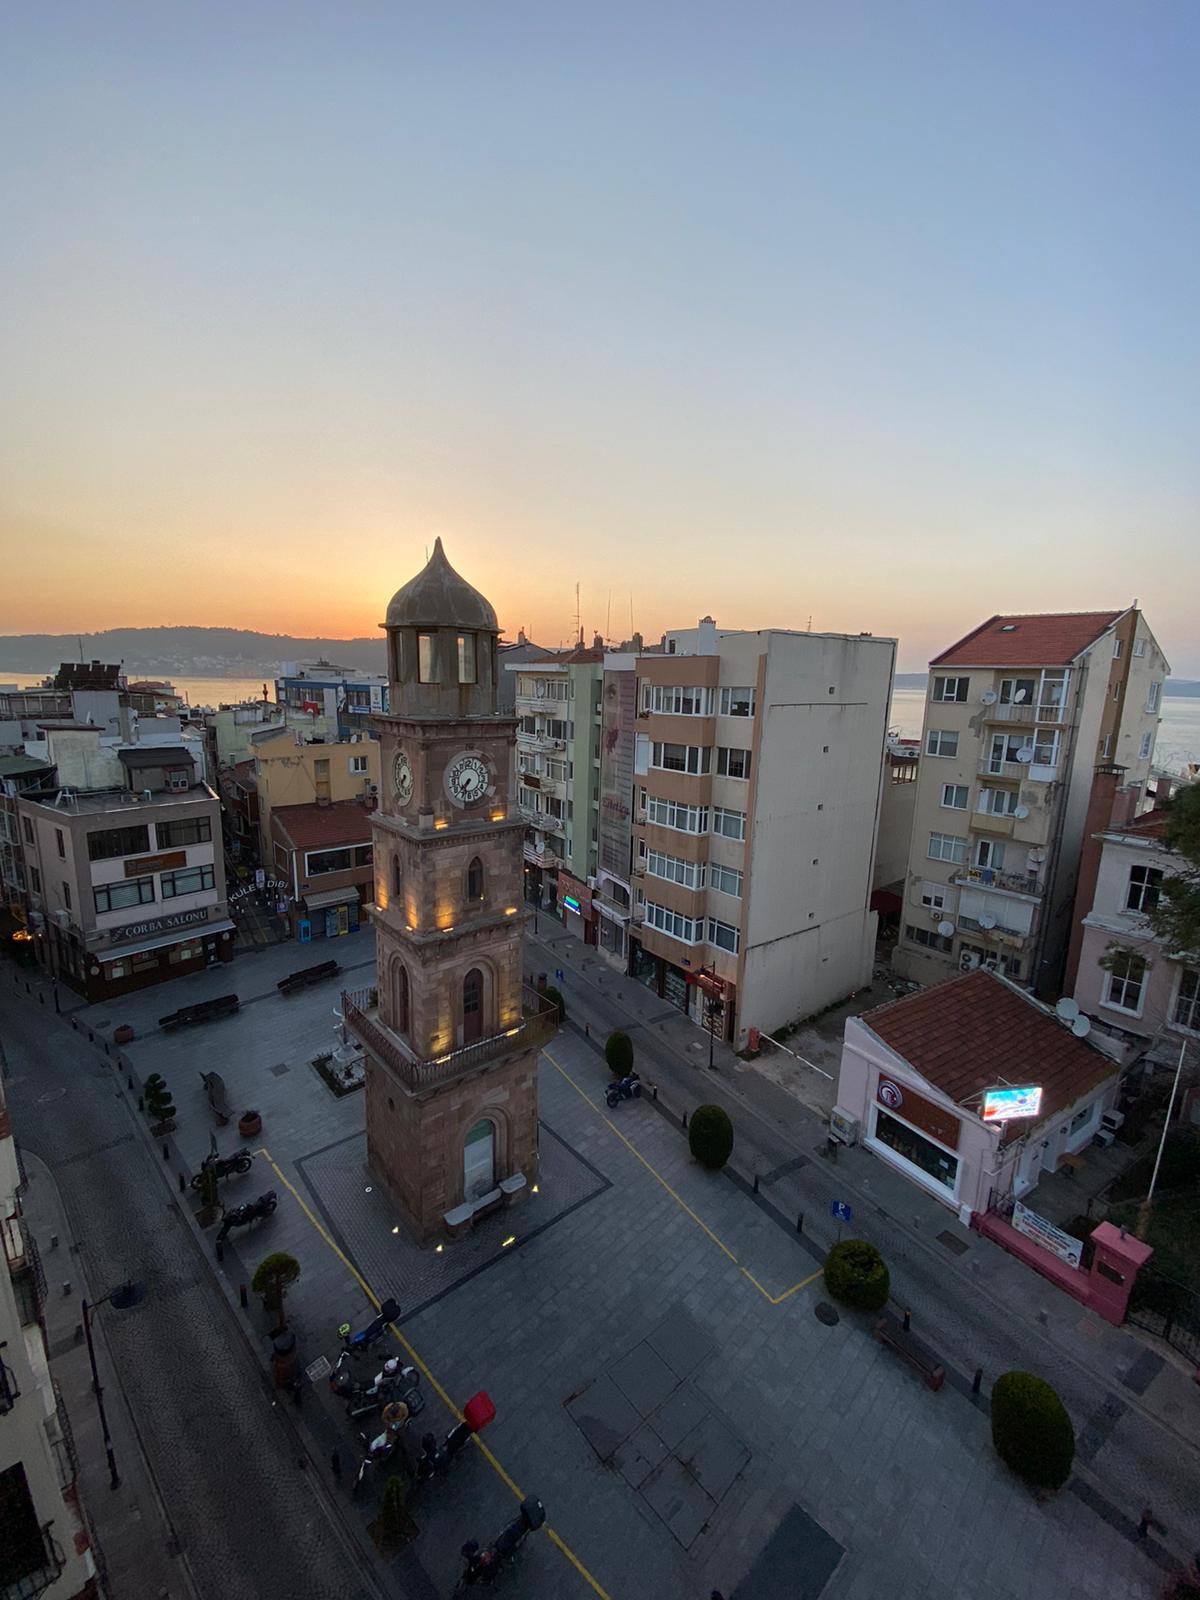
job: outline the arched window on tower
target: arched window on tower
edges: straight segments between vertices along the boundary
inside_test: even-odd
[[[467,1045],[481,1038],[483,1033],[483,984],[482,975],[479,969],[473,968],[468,971],[463,981],[463,1044]]]
[[[406,968],[402,962],[397,962],[394,969],[393,990],[393,1018],[392,1025],[395,1031],[405,1034],[409,1031],[409,982]]]
[[[475,635],[470,633],[457,635],[458,680],[463,684],[474,684],[477,678],[476,659],[476,642]]]
[[[466,899],[468,903],[474,903],[481,902],[484,897],[484,869],[480,857],[474,857],[468,866],[466,878]]]
[[[403,873],[400,855],[396,852],[392,858],[392,882],[391,889],[393,902],[398,902],[401,896],[403,887]]]

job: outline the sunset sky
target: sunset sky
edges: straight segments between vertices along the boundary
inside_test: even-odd
[[[389,597],[441,533],[451,561],[494,600],[504,626],[554,644],[570,635],[578,581],[585,629],[627,634],[630,615],[648,637],[711,611],[721,624],[897,633],[907,670],[993,612],[1142,604],[1178,675],[1200,676],[1200,314],[1200,8],[1192,1],[784,4],[344,4],[128,5],[15,1],[4,10],[0,248],[0,633],[193,622],[337,636],[373,633]]]

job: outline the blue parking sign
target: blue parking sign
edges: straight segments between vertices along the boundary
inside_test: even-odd
[[[850,1204],[839,1200],[833,1200],[831,1204],[831,1216],[840,1222],[850,1223],[854,1215]]]

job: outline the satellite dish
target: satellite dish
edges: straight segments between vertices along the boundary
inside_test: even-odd
[[[991,706],[997,702],[998,696],[994,690],[988,690],[981,697],[983,705]]]
[[[1090,1033],[1091,1027],[1091,1022],[1088,1017],[1080,1015],[1071,1023],[1071,1030],[1074,1036],[1081,1039],[1085,1037]]]
[[[1039,847],[1028,852],[1028,858],[1030,862],[1035,865],[1040,864],[1045,858],[1045,850]]]
[[[1018,805],[1013,810],[1013,816],[1018,819],[1023,820],[1029,817],[1029,808],[1024,805]]]
[[[994,929],[996,925],[996,918],[992,915],[988,913],[984,913],[978,918],[980,927],[986,930]]]
[[[1058,1017],[1063,1020],[1070,1022],[1075,1020],[1079,1015],[1080,1008],[1075,1000],[1069,997],[1062,997],[1056,1004],[1055,1010]]]
[[[1027,697],[1027,691],[1023,688],[1017,690],[1013,697],[1013,704],[1020,704],[1024,702]]]
[[[952,921],[944,920],[938,923],[938,932],[940,936],[947,938],[951,937],[955,930],[955,925]]]
[[[1033,762],[1034,752],[1033,748],[1028,746],[1020,748],[1016,751],[1015,758],[1018,762],[1025,764]]]

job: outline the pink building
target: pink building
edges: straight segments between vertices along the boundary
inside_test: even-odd
[[[1092,825],[1081,866],[1077,914],[1066,983],[1083,1012],[1124,1047],[1127,1060],[1152,1048],[1174,1061],[1181,1039],[1200,1037],[1200,969],[1172,955],[1154,935],[1146,916],[1157,904],[1173,868],[1163,840],[1167,814],[1160,807],[1135,817],[1136,789],[1117,786],[1123,775],[1119,769],[1102,769],[1096,774]]]
[[[1101,1128],[1101,1117],[1116,1104],[1119,1066],[1090,1036],[1081,1038],[1050,1009],[1000,975],[980,969],[884,1005],[846,1023],[834,1124],[852,1132],[880,1159],[956,1211],[964,1222],[1011,1196],[1019,1200],[1066,1157],[1085,1147]],[[1000,1123],[982,1120],[983,1091],[1004,1086],[1040,1085],[1042,1092],[1039,1114],[1033,1119]]]

